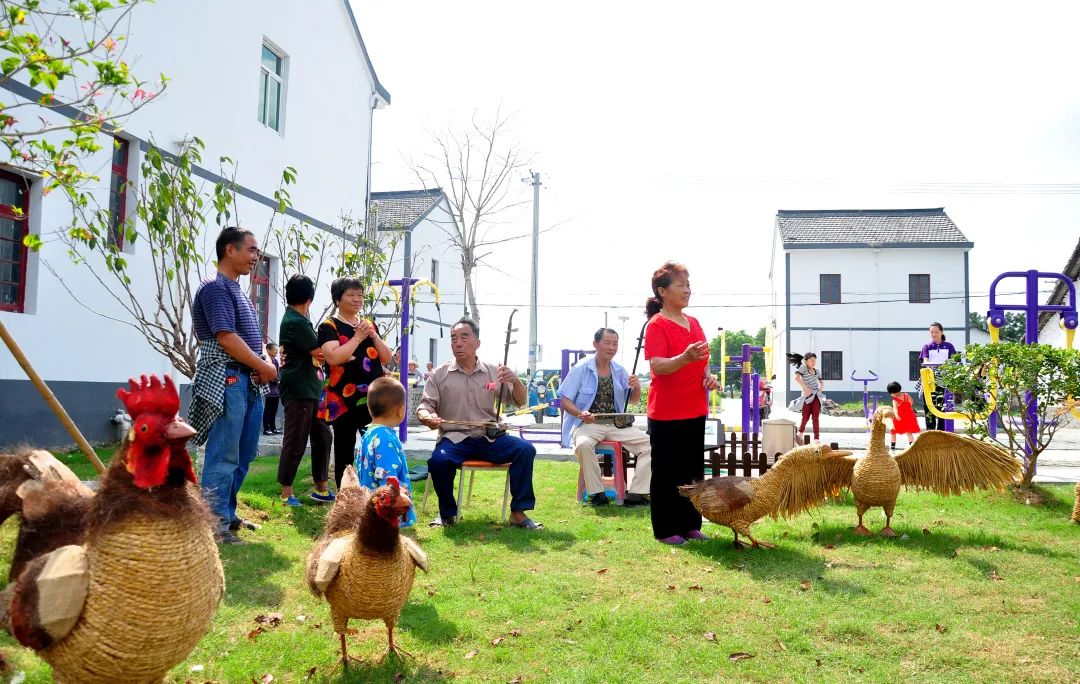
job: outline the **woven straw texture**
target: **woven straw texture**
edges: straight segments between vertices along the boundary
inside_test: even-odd
[[[1022,473],[1021,463],[1005,450],[997,446],[971,438],[946,432],[930,431],[921,434],[909,448],[897,456],[896,460],[904,486],[930,490],[943,495],[957,494],[978,489],[1001,489],[1007,484],[1019,479]]]
[[[89,593],[81,618],[68,636],[39,654],[52,666],[55,680],[62,683],[160,682],[167,672],[189,654],[207,630],[224,589],[224,577],[213,535],[208,526],[192,525],[190,520],[133,515],[107,528],[86,545],[91,577]]]
[[[866,455],[857,460],[853,468],[851,483],[851,491],[856,501],[864,508],[868,506],[886,506],[890,511],[896,500],[901,486],[901,476],[899,467],[889,452],[885,442],[886,427],[883,421],[876,416],[872,428],[871,436]],[[883,412],[879,409],[879,416]]]
[[[350,618],[365,619],[382,619],[391,625],[395,624],[411,590],[417,566],[399,539],[399,545],[388,555],[375,554],[362,548],[358,542],[351,544],[346,551],[336,578],[328,587],[325,594],[330,605],[335,632],[344,633]]]
[[[717,477],[680,488],[701,514],[712,522],[730,527],[738,533],[749,536],[748,529],[751,524],[766,515],[792,517],[819,504],[828,496],[838,494],[841,487],[850,482],[853,461],[844,455],[830,455],[829,447],[813,446],[796,447],[784,455],[760,478],[730,477]]]

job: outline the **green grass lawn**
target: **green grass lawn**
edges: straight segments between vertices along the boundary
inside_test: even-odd
[[[576,464],[536,461],[537,519],[548,526],[538,534],[507,528],[497,522],[503,479],[482,473],[464,523],[445,530],[418,529],[415,534],[431,558],[431,574],[419,574],[399,624],[399,643],[416,658],[379,662],[386,640],[382,623],[352,623],[361,633],[349,638],[351,654],[363,659],[346,673],[333,667],[339,652],[326,604],[315,601],[302,584],[303,565],[325,510],[314,506],[288,510],[276,502],[275,458],[259,458],[241,495],[248,516],[263,519],[263,530],[245,535],[251,545],[222,548],[227,592],[207,636],[171,676],[174,681],[251,682],[272,673],[275,682],[330,681],[355,682],[578,682],[849,681],[1080,682],[1080,527],[1069,524],[1072,486],[1048,487],[1048,504],[1038,507],[1015,502],[1010,495],[978,494],[955,498],[903,493],[893,525],[902,538],[858,538],[848,530],[856,519],[850,499],[791,521],[762,522],[754,534],[780,545],[776,550],[734,551],[729,530],[706,523],[705,531],[716,539],[674,549],[652,542],[647,509],[585,509],[573,503]],[[31,682],[49,682],[49,668],[5,634],[0,639],[0,653]],[[11,521],[0,529],[0,563],[9,562],[15,529]],[[257,615],[281,613],[282,623],[252,637]],[[872,529],[880,528],[884,519],[878,510],[867,516]],[[86,473],[77,455],[66,459]],[[752,659],[732,660],[734,653],[750,653]]]

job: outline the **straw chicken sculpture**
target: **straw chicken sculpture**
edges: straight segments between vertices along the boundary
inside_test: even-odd
[[[846,460],[853,452],[830,449],[823,445],[799,446],[785,454],[760,478],[736,477],[717,477],[680,487],[682,495],[688,497],[703,516],[713,522],[733,529],[735,548],[742,549],[746,545],[738,539],[741,534],[755,547],[775,548],[775,545],[755,539],[750,532],[750,525],[766,515],[792,517],[823,502],[827,496],[839,494],[837,483],[851,467]]]
[[[1001,447],[944,431],[922,432],[910,447],[893,458],[885,441],[887,423],[893,416],[892,407],[877,408],[873,419],[870,442],[866,455],[860,458],[846,458],[841,461],[847,467],[836,484],[850,489],[857,503],[858,525],[853,529],[857,534],[871,535],[863,523],[863,517],[868,509],[881,506],[886,514],[886,524],[880,533],[885,536],[896,536],[890,525],[895,505],[901,486],[929,490],[943,495],[958,494],[979,489],[1001,489],[1021,476],[1021,464]]]
[[[54,681],[87,684],[111,682],[158,682],[191,651],[207,629],[223,592],[223,574],[212,530],[212,517],[195,484],[194,469],[185,445],[195,431],[176,416],[181,404],[171,378],[144,377],[118,393],[134,423],[104,476],[97,494],[88,493],[69,472],[57,474],[45,458],[35,464],[27,455],[4,458],[9,470],[18,458],[24,476],[16,491],[21,525],[12,570],[13,581],[0,596],[0,624],[52,666]],[[12,502],[6,492],[0,490],[0,501]]]
[[[1080,482],[1078,482],[1075,488],[1075,495],[1074,506],[1071,521],[1073,522],[1080,523]]]
[[[349,619],[381,619],[386,624],[388,639],[387,655],[406,652],[394,643],[394,628],[413,585],[416,569],[428,570],[427,556],[414,541],[400,534],[400,517],[410,509],[412,502],[395,477],[387,477],[387,484],[372,492],[361,486],[355,469],[349,465],[343,476],[337,499],[327,516],[324,531],[309,556],[306,576],[309,587],[316,597],[324,596],[330,605],[334,629],[340,638],[341,660],[348,667],[346,637]]]

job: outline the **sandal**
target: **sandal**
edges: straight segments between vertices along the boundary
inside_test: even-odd
[[[544,525],[542,523],[538,523],[527,517],[519,522],[511,522],[508,524],[512,527],[529,530],[539,530],[544,529]]]

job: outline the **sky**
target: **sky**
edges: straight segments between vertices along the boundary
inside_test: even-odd
[[[1080,88],[1075,87],[1080,46],[1074,35],[1080,8],[1076,3],[912,2],[897,4],[854,2],[680,3],[458,1],[351,2],[376,71],[393,102],[374,117],[373,190],[394,190],[420,187],[407,162],[431,151],[430,131],[466,125],[474,116],[489,121],[497,110],[510,114],[510,135],[529,155],[531,169],[541,173],[538,336],[543,352],[539,367],[558,367],[560,348],[589,348],[593,331],[602,324],[624,331],[625,362],[630,366],[651,272],[669,258],[688,265],[694,293],[690,310],[707,330],[763,327],[770,296],[768,273],[777,209],[942,207],[975,246],[971,254],[972,310],[985,310],[990,281],[999,273],[1014,270],[1061,271],[1080,237]],[[487,354],[499,353],[509,309],[519,307],[511,365],[525,368],[528,339],[530,239],[502,244],[477,279],[478,301]],[[527,206],[493,229],[496,236],[529,235],[532,209]],[[457,312],[464,293],[445,292],[446,309]],[[532,189],[515,181],[522,200]]]

